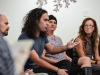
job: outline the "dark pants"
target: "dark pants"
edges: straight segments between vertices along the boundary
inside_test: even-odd
[[[74,58],[72,61],[71,65],[70,74],[68,75],[78,75],[76,74],[80,73],[80,71],[81,67],[77,65],[78,59],[80,58]]]
[[[69,71],[66,72],[69,74],[71,65],[70,61],[66,60],[61,60],[63,61],[60,61],[54,64],[54,66],[55,66],[61,69],[65,69]],[[35,68],[34,71],[36,73],[48,73],[50,75],[58,75],[56,72],[47,70],[41,67],[37,67],[39,68]]]
[[[71,66],[70,74],[68,75],[78,75],[79,72],[80,74],[80,69],[82,69],[78,66]]]
[[[57,73],[55,72],[50,71],[45,69],[41,67],[37,67],[39,68],[35,68],[33,69],[34,73],[46,73],[50,75],[57,75]]]
[[[100,75],[100,65],[96,64],[92,64],[92,74],[95,75]]]

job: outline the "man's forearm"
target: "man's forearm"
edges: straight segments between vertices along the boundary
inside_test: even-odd
[[[51,64],[57,63],[59,60],[56,60],[45,56],[41,56],[43,57],[41,58]]]
[[[48,70],[52,71],[57,72],[58,68],[59,67],[54,66],[47,62],[42,59],[40,59],[39,59],[37,64],[36,62],[37,65],[42,67]]]
[[[54,46],[51,53],[53,54],[60,53],[61,53],[67,50],[67,46]]]

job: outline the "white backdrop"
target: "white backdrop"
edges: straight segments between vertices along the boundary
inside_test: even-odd
[[[57,29],[55,32],[55,34],[59,36],[59,38],[60,36],[65,45],[71,38],[75,38],[77,35],[79,27],[81,24],[81,23],[85,17],[83,16],[83,12],[84,10],[88,10],[89,14],[90,17],[94,18],[97,22],[99,29],[100,27],[100,20],[99,22],[100,16],[100,8],[99,10],[100,4],[100,0],[77,0],[77,2],[76,3],[70,2],[69,8],[65,8],[65,3],[62,2],[63,4],[62,8],[58,10],[60,11],[58,12],[53,11],[54,7],[55,9],[54,4],[56,3],[52,2],[55,0],[47,0],[48,4],[47,4],[42,7],[48,11],[48,14],[52,14],[57,17],[58,22]],[[6,15],[9,20],[9,24],[10,28],[9,34],[6,38],[6,39],[17,40],[18,36],[20,35],[22,26],[23,26],[22,22],[23,18],[30,10],[35,8],[39,6],[37,5],[36,4],[37,0],[0,0],[0,14],[2,14]]]

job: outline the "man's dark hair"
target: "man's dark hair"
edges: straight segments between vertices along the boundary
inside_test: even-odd
[[[47,13],[47,11],[41,8],[36,8],[32,10],[24,17],[23,21],[24,19],[24,27],[22,28],[22,32],[24,32],[29,36],[27,37],[35,38],[36,37],[37,25],[37,21],[40,21],[40,19],[43,14]],[[46,35],[45,32],[41,32],[40,35],[45,36]]]

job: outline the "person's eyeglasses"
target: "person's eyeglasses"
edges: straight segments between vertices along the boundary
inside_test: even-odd
[[[91,27],[91,28],[95,26],[93,25],[84,25],[84,27]]]

